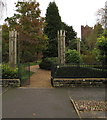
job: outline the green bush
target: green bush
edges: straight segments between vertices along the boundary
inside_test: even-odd
[[[2,73],[2,78],[5,79],[11,79],[15,78],[16,80],[18,77],[18,68],[13,69],[13,68],[6,64],[2,64],[4,65],[1,65]]]
[[[87,55],[81,55],[83,62],[83,63],[88,64],[97,64],[98,63],[95,57],[91,54]]]
[[[81,63],[82,61],[82,59],[79,53],[75,50],[68,49],[68,51],[66,53],[66,63]]]
[[[40,68],[42,69],[51,70],[52,63],[53,64],[57,64],[58,62],[58,58],[56,57],[52,57],[50,58],[44,58],[42,61],[39,65]]]

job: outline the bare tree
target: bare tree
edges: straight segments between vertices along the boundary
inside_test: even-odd
[[[106,9],[102,8],[98,10],[97,13],[97,23],[99,23],[103,26],[104,26],[105,20],[105,10]]]
[[[3,17],[3,14],[6,10],[6,0],[0,0],[0,21]]]
[[[107,23],[107,0],[105,3],[105,8],[102,8],[97,11],[97,22],[100,23],[105,29],[105,27]]]

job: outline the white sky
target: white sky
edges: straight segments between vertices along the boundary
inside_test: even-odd
[[[86,24],[90,26],[94,26],[96,23],[96,11],[101,8],[104,8],[106,0],[38,0],[36,1],[40,3],[40,8],[42,12],[43,13],[41,14],[44,18],[46,11],[46,10],[49,4],[49,2],[55,1],[58,7],[60,16],[61,16],[62,21],[69,25],[73,26],[74,30],[79,34],[76,36],[80,37],[81,29],[81,25],[86,25]],[[16,0],[6,0],[7,4],[7,12],[8,13],[4,14],[4,18],[6,18],[8,16],[13,16],[15,8],[15,4],[14,3],[18,1]]]

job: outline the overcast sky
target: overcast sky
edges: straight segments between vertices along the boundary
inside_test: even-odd
[[[45,16],[46,10],[50,2],[55,1],[58,7],[60,16],[61,16],[62,21],[69,25],[73,26],[74,30],[78,33],[78,37],[80,37],[81,29],[81,25],[86,25],[86,24],[90,26],[94,26],[96,23],[96,11],[101,8],[104,8],[106,0],[37,0],[40,4],[40,8],[42,12],[41,16]],[[14,3],[18,1],[16,0],[6,0],[7,4],[7,13],[2,15],[4,15],[4,18],[8,16],[13,16],[15,8],[15,4]]]

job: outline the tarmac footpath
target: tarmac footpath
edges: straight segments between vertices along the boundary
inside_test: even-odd
[[[105,90],[106,92],[105,88],[31,88],[21,87],[23,88],[18,88],[10,89],[2,95],[2,104],[3,118],[72,118],[72,120],[76,118],[76,120],[82,120],[82,118],[104,118],[105,116],[105,112],[103,112],[99,114],[99,112],[94,113],[96,114],[91,114],[94,112],[89,113],[85,113],[85,112],[81,114],[78,112],[77,112],[73,103],[72,101],[73,101],[78,100],[105,100],[106,97]],[[96,115],[96,116],[93,115],[97,114]],[[71,102],[71,98],[72,100]]]
[[[67,93],[66,89],[62,89],[48,88],[40,88],[42,89],[34,88],[18,88],[14,89],[11,89],[7,91],[7,92],[3,94],[2,98],[2,102],[3,110],[2,108],[3,114],[3,118],[78,118],[78,116],[70,101],[69,97]]]

